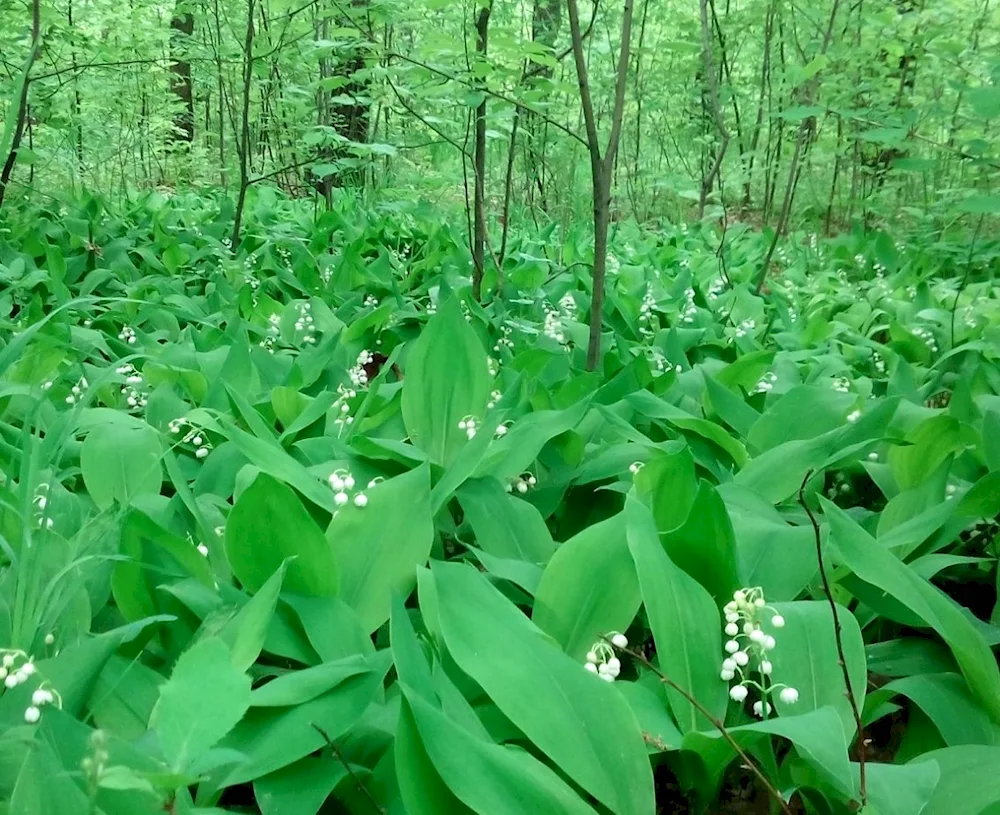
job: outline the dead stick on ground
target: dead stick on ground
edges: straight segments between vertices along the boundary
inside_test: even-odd
[[[345,758],[341,752],[323,729],[314,723],[310,725],[321,735],[334,756],[344,767],[355,782],[358,788],[371,803],[378,812],[384,815],[388,811],[382,807]]]

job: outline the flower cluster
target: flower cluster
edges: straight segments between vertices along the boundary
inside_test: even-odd
[[[506,324],[500,326],[501,335],[492,349],[496,352],[500,352],[501,347],[513,348],[514,343],[511,337],[513,331],[512,327]]]
[[[771,678],[773,667],[770,656],[776,645],[775,637],[765,632],[762,625],[767,621],[772,629],[784,628],[784,618],[766,603],[762,589],[754,587],[736,590],[732,600],[724,606],[725,623],[724,627],[726,656],[722,662],[720,676],[723,681],[730,682],[738,678],[738,683],[731,687],[729,695],[735,702],[742,703],[748,698],[751,687],[762,697],[752,705],[753,713],[762,719],[773,711],[768,699],[777,690],[782,703],[793,704],[799,699],[797,690],[786,685],[775,684]],[[760,679],[752,678],[755,672]]]
[[[912,329],[913,335],[921,339],[932,353],[936,353],[938,351],[938,347],[936,339],[930,329],[923,328],[918,326]]]
[[[543,328],[543,334],[561,344],[565,344],[566,338],[563,329],[562,317],[559,310],[545,304],[545,318]]]
[[[350,413],[351,408],[348,402],[357,396],[357,392],[352,388],[345,388],[342,383],[337,390],[338,396],[337,400],[333,403],[332,408],[338,411],[338,416],[333,421],[341,431],[348,425],[353,424],[354,418]]]
[[[720,276],[713,281],[707,291],[707,298],[711,301],[717,300],[725,290],[726,286],[725,280]]]
[[[565,318],[572,320],[576,318],[578,310],[576,302],[571,292],[567,292],[559,301],[559,309]]]
[[[119,340],[131,345],[136,343],[136,335],[134,329],[127,325],[123,326],[118,336]]]
[[[355,388],[361,388],[368,385],[368,376],[366,370],[366,366],[370,365],[374,359],[373,353],[366,349],[361,351],[354,366],[349,369],[348,374],[351,381]]]
[[[368,308],[373,308],[378,306],[379,302],[377,298],[372,295],[367,295],[363,302],[363,307]]]
[[[634,461],[629,466],[629,471],[633,476],[637,474],[643,467],[645,463],[638,461]]]
[[[467,440],[471,440],[474,438],[481,423],[473,416],[467,415],[458,422],[458,428],[466,433]]]
[[[625,648],[629,645],[625,635],[617,632],[613,632],[606,638],[611,642],[602,639],[595,643],[587,653],[585,665],[586,670],[598,676],[605,681],[612,682],[620,675],[621,667],[620,661],[615,654],[614,648]]]
[[[846,421],[849,423],[855,423],[861,416],[861,409],[855,409],[849,413],[846,417]]]
[[[614,276],[620,273],[620,262],[618,258],[614,253],[608,252],[606,260],[606,269],[607,273]]]
[[[90,386],[86,377],[81,377],[76,384],[71,387],[71,393],[65,397],[65,404],[74,405],[83,392],[83,391]],[[51,383],[47,383],[42,387],[47,390],[51,385]]]
[[[872,358],[875,371],[880,375],[884,375],[886,372],[886,365],[885,361],[879,353],[875,351]]]
[[[181,441],[192,444],[196,458],[203,459],[208,455],[213,445],[203,435],[204,431],[184,417],[172,419],[168,423],[168,429],[171,434],[176,435],[187,428]]]
[[[35,509],[35,526],[38,528],[52,529],[53,525],[53,519],[47,516],[48,497],[49,485],[43,482],[39,484],[34,494],[32,503]]]
[[[850,381],[845,377],[841,376],[833,377],[832,384],[832,388],[836,391],[846,393],[850,391]]]
[[[5,689],[12,689],[28,682],[37,674],[33,659],[22,651],[14,649],[0,649],[0,678]],[[62,700],[59,694],[43,680],[32,693],[31,704],[24,710],[24,721],[29,724],[35,724],[40,720],[42,707],[53,704],[61,708]],[[50,643],[47,635],[46,644]]]
[[[773,386],[777,379],[777,375],[772,372],[766,372],[758,381],[752,390],[750,391],[751,395],[757,393],[766,393],[772,390]]]
[[[337,507],[343,507],[351,500],[349,492],[355,489],[355,480],[352,474],[347,469],[338,469],[329,476],[328,482],[334,493],[334,501]],[[353,501],[354,505],[359,508],[364,508],[368,502],[367,495],[359,490],[354,496]],[[370,489],[381,479],[374,479],[368,484]]]
[[[437,306],[435,302],[431,299],[429,299],[425,310],[428,315],[433,315],[437,313]]]
[[[519,494],[526,494],[529,490],[537,485],[537,479],[532,473],[525,473],[518,477],[511,480],[506,483],[505,488],[507,492],[516,492]]]
[[[125,377],[125,381],[121,388],[121,394],[125,396],[127,405],[132,409],[143,408],[147,403],[147,396],[145,391],[142,387],[144,380],[139,371],[130,363],[125,363],[116,369],[117,373]]]
[[[298,306],[299,315],[295,323],[295,330],[304,333],[302,340],[305,344],[310,345],[315,344],[316,340],[315,335],[315,327],[313,319],[311,315],[311,304],[307,301]]]
[[[274,353],[274,346],[276,341],[280,335],[280,326],[281,318],[279,314],[270,314],[266,337],[259,342],[259,346],[272,354]]]
[[[487,356],[487,366],[488,372],[491,377],[496,377],[498,373],[500,363],[491,356]]]
[[[756,327],[755,320],[747,318],[738,324],[735,330],[735,336],[740,338],[754,331]]]
[[[499,389],[495,389],[491,391],[489,400],[487,404],[487,409],[492,409],[499,402],[502,397],[502,393]]]
[[[495,431],[495,438],[501,438],[506,435],[509,430],[510,423],[502,423],[498,425]]]
[[[680,315],[683,322],[689,324],[694,322],[695,316],[697,311],[697,307],[694,302],[696,293],[693,288],[689,287],[684,292],[685,298],[684,305]]]

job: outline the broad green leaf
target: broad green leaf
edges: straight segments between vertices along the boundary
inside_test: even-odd
[[[956,815],[960,813],[978,813],[993,812],[1000,799],[1000,746],[965,745],[948,747],[926,753],[911,761],[909,766],[919,767],[931,775],[937,767],[940,776],[931,798],[921,815]]]
[[[849,412],[856,399],[855,395],[839,392],[828,386],[804,385],[793,388],[770,406],[749,431],[748,443],[758,450],[763,451],[793,440],[814,438],[842,426],[844,418]]]
[[[660,669],[674,682],[697,700],[716,718],[723,719],[728,705],[727,686],[719,677],[723,657],[722,644],[723,635],[718,607],[706,590],[674,563],[660,545],[651,513],[637,500],[631,497],[626,502],[626,515],[628,546],[634,561],[649,624],[653,632]],[[684,733],[712,727],[711,722],[678,692],[668,688],[666,694],[675,718]]]
[[[426,563],[433,541],[434,532],[430,507],[429,467],[423,466],[364,490],[368,503],[363,509],[349,503],[333,517],[326,533],[340,569],[341,599],[355,610],[365,630],[375,631],[389,618],[390,600],[394,590],[407,596],[416,584],[416,568]]]
[[[307,757],[279,770],[256,779],[253,785],[255,799],[263,815],[316,815],[335,788],[348,774],[348,769],[328,752],[316,757]]]
[[[279,568],[256,593],[219,632],[219,636],[230,649],[234,666],[241,671],[249,670],[256,660],[264,646],[270,622],[274,614],[286,569],[284,561]]]
[[[1000,745],[1000,728],[991,721],[985,711],[978,704],[960,675],[950,673],[909,676],[899,679],[881,687],[873,693],[866,707],[872,709],[897,695],[905,696],[920,708],[936,726],[946,744],[953,746],[968,744]]]
[[[495,479],[481,478],[467,482],[458,492],[458,500],[475,534],[478,547],[493,556],[538,564],[547,562],[556,548],[549,531],[539,511],[531,503],[506,492]]]
[[[229,514],[225,529],[225,550],[234,573],[247,590],[257,592],[284,563],[289,560],[283,585],[288,591],[311,596],[332,596],[338,593],[339,576],[336,559],[320,528],[304,508],[295,493],[288,486],[261,472],[250,487],[244,491]]]
[[[663,534],[679,528],[688,517],[699,491],[699,486],[695,472],[695,463],[689,448],[685,447],[675,453],[654,453],[633,478],[637,494],[648,502],[653,512],[658,530]]]
[[[404,703],[409,709],[429,758],[444,781],[459,800],[481,815],[550,815],[557,812],[569,815],[586,815],[595,813],[561,777],[529,753],[516,746],[501,746],[474,737],[417,695],[408,694]]]
[[[468,441],[465,432],[458,423],[470,416],[479,424],[484,418],[489,397],[491,380],[487,367],[487,355],[474,331],[463,318],[457,298],[452,297],[430,321],[415,343],[408,358],[402,398],[402,417],[411,441],[430,456],[435,463],[448,465]]]
[[[562,653],[514,606],[480,574],[464,564],[434,562],[431,569],[437,598],[437,615],[448,651],[462,670],[477,682],[507,718],[572,779],[618,815],[654,812],[652,777],[639,727],[629,707],[612,686],[583,669],[583,664]]]
[[[639,584],[626,537],[624,513],[587,528],[559,547],[545,568],[535,596],[532,617],[534,623],[560,643],[569,655],[581,661],[600,636],[609,632],[625,630],[633,620],[641,602]]]
[[[715,444],[730,457],[737,467],[742,467],[748,462],[748,455],[742,444],[731,436],[717,424],[702,418],[693,416],[646,391],[639,391],[628,396],[626,401],[647,417],[661,419],[681,430],[696,434]]]
[[[867,762],[866,767],[867,787],[869,806],[863,811],[864,815],[920,815],[924,813],[939,779],[939,769],[933,762],[920,764],[898,765],[876,762]]]
[[[663,545],[672,562],[700,583],[715,599],[719,607],[730,600],[733,593],[740,586],[736,545],[733,529],[724,503],[717,490],[706,481],[702,480],[686,520],[681,526],[662,535]]]
[[[889,462],[894,476],[901,489],[908,489],[918,486],[937,469],[952,454],[962,449],[965,443],[962,427],[956,419],[945,415],[929,418],[906,436],[907,445],[894,446],[889,453]]]
[[[842,510],[824,499],[823,507],[831,529],[831,538],[841,556],[841,560],[861,580],[884,591],[926,622],[949,646],[971,690],[996,723],[1000,723],[1000,671],[989,647],[977,629],[950,599],[883,548]]]
[[[767,720],[726,728],[739,743],[741,734],[764,733],[778,735],[791,741],[803,759],[807,761],[846,798],[851,796],[855,786],[848,758],[847,745],[835,711],[828,707],[796,715],[782,715]],[[696,745],[704,739],[719,740],[721,736],[717,729],[703,732],[686,734],[684,740],[685,747]]]
[[[354,655],[341,660],[287,673],[275,678],[252,692],[250,702],[252,707],[288,707],[305,703],[322,695],[351,677],[373,671],[382,675],[386,674],[391,661],[387,650],[373,655]]]
[[[206,639],[197,643],[180,657],[168,681],[162,686],[159,699],[153,710],[150,725],[159,738],[160,747],[175,772],[181,772],[225,737],[240,722],[250,703],[250,678],[233,666],[230,651],[220,639]]]
[[[89,493],[99,508],[108,509],[116,502],[126,506],[137,496],[159,493],[162,481],[162,449],[158,434],[150,426],[136,427],[116,422],[97,426],[89,433],[82,446],[80,456],[83,479]]]
[[[786,621],[783,629],[774,629],[765,622],[764,629],[775,638],[777,645],[771,656],[774,681],[794,687],[799,693],[799,702],[789,706],[777,698],[774,703],[780,716],[790,716],[827,707],[836,711],[840,716],[845,734],[850,738],[856,729],[853,714],[845,694],[843,671],[839,664],[831,610],[827,601],[801,601],[774,604]],[[838,605],[837,613],[852,688],[860,710],[864,703],[867,677],[864,644],[858,623],[848,609]]]

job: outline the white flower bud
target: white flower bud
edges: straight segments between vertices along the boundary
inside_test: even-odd
[[[203,543],[197,546],[198,552],[204,557],[208,557],[209,553],[208,547]]]
[[[756,701],[753,706],[753,713],[758,717],[762,718],[764,714],[764,703],[761,701]],[[772,706],[768,703],[766,706],[767,715],[772,712]]]
[[[367,505],[368,501],[367,497],[364,493],[360,493],[354,497],[354,502],[355,506],[359,508],[363,508]]]
[[[771,675],[773,668],[772,663],[768,660],[762,660],[760,664],[760,670],[761,674],[767,676]]]
[[[764,650],[771,650],[776,646],[776,641],[773,636],[767,635],[762,643]]]
[[[519,494],[525,494],[528,490],[528,485],[524,480],[519,480],[516,485],[516,489]]]
[[[3,667],[8,668],[12,666],[15,661],[15,658],[13,654],[8,653],[3,656],[2,661]]]
[[[459,430],[466,430],[467,426],[467,423],[464,419],[459,421],[458,426]]]
[[[199,435],[195,435],[192,439],[192,443],[197,447],[203,445],[203,438]]]
[[[748,696],[748,689],[742,685],[737,685],[732,687],[729,694],[732,700],[742,703]]]
[[[598,674],[598,669],[596,664],[589,662],[585,664],[586,670],[594,674]]]
[[[722,670],[720,673],[720,678],[724,681],[728,682],[735,678],[735,671],[727,670]]]
[[[737,623],[739,619],[739,615],[735,613],[726,613],[725,618],[727,623]]]
[[[343,480],[343,484],[344,488],[349,490],[354,488],[355,484],[355,479],[351,475],[347,475]]]
[[[501,424],[497,427],[496,432],[496,436],[501,437],[505,436],[509,429],[504,425]]]
[[[596,665],[599,660],[597,654],[593,651],[589,651],[586,656],[586,660],[588,664]]]
[[[343,492],[337,492],[334,497],[335,504],[338,506],[343,506],[347,504],[349,500],[349,498],[347,494]]]
[[[602,676],[610,673],[610,669],[607,663],[602,663],[598,665],[598,673]]]
[[[626,648],[628,645],[628,641],[625,635],[621,633],[616,633],[611,637],[611,641],[614,646],[618,648]]]
[[[621,665],[620,661],[616,657],[611,657],[607,663],[608,669],[616,678],[620,673],[621,669]]]
[[[745,667],[749,661],[749,657],[747,653],[743,651],[738,651],[733,654],[733,658],[737,665],[741,667]]]
[[[743,633],[747,635],[752,634],[756,627],[753,623],[747,622],[743,624]]]
[[[49,633],[45,636],[44,641],[45,645],[52,645],[55,641],[55,636],[51,633]]]
[[[27,677],[31,675],[35,672],[35,668],[34,664],[30,660],[19,668],[19,672],[24,676],[22,677]]]
[[[39,707],[52,701],[52,697],[49,691],[42,689],[36,689],[32,695],[32,704],[37,707]]]
[[[759,629],[755,629],[749,634],[751,641],[759,644],[764,643],[766,635]]]
[[[758,608],[765,608],[766,602],[763,597],[759,597],[754,600],[754,606]]]
[[[735,671],[737,666],[735,660],[731,658],[725,658],[722,663],[722,671]]]
[[[10,673],[4,680],[5,687],[9,689],[15,687],[19,684],[20,680],[20,675],[17,673]]]
[[[739,605],[745,603],[746,599],[745,594],[742,590],[738,590],[734,592],[733,598],[735,602]]]
[[[335,473],[330,475],[328,481],[331,488],[337,491],[343,490],[345,485],[343,481],[338,474]]]
[[[771,624],[776,628],[783,628],[785,624],[784,618],[779,614],[775,614],[771,620]]]
[[[872,462],[877,462],[879,459],[879,453],[873,451],[868,454],[868,460]]]
[[[737,636],[739,630],[738,626],[734,623],[730,622],[725,627],[725,632],[727,636],[733,637]]]
[[[786,687],[780,691],[779,697],[784,704],[795,704],[799,698],[799,693],[794,687]]]
[[[24,717],[26,723],[33,724],[38,722],[40,718],[40,711],[38,707],[34,706],[30,706],[25,710]]]
[[[208,456],[209,450],[207,447],[199,447],[195,452],[196,458],[203,459]]]
[[[614,682],[615,678],[612,674],[608,673],[599,674],[600,678],[608,682]]]
[[[724,606],[723,611],[727,616],[734,615],[737,610],[737,606],[735,602],[731,601]]]
[[[725,643],[725,648],[726,652],[730,654],[734,654],[739,651],[739,643],[734,640],[730,640]]]

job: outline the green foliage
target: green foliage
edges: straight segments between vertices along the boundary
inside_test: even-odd
[[[996,523],[1000,508],[995,433],[1000,401],[997,293],[974,266],[965,282],[938,263],[945,243],[898,245],[883,233],[788,243],[786,271],[755,295],[752,280],[769,242],[762,232],[619,225],[608,284],[605,354],[597,371],[584,371],[586,276],[566,258],[583,256],[590,235],[516,229],[511,236],[552,255],[536,288],[511,282],[481,305],[471,300],[467,249],[452,229],[418,205],[334,208],[313,220],[304,204],[261,187],[253,193],[242,247],[226,247],[231,215],[211,196],[149,194],[112,216],[101,198],[86,198],[62,215],[45,205],[10,210],[11,234],[0,236],[0,264],[28,284],[5,289],[0,374],[0,630],[15,676],[30,655],[33,670],[0,695],[0,799],[11,812],[245,812],[455,813],[720,811],[753,783],[744,750],[770,784],[805,812],[849,812],[861,802],[858,739],[867,739],[866,812],[985,812],[1000,805],[994,770],[1000,735]],[[836,627],[817,554],[838,610]],[[996,263],[988,240],[981,244],[983,263]]]

